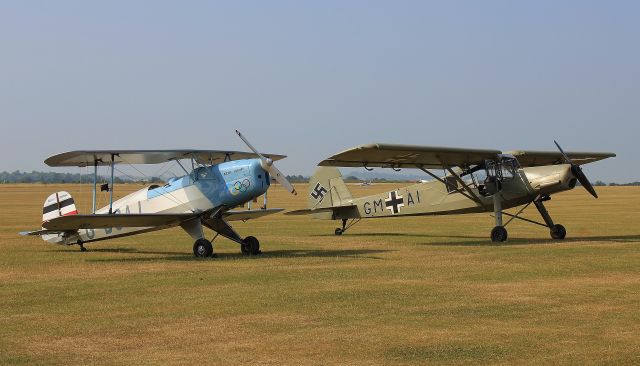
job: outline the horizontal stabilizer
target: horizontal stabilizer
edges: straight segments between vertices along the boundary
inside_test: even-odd
[[[178,225],[183,222],[194,218],[202,213],[183,213],[181,214],[118,214],[80,215],[62,216],[43,222],[43,229],[55,231],[72,231],[80,229],[94,229],[120,227],[145,227],[168,226]]]
[[[355,205],[345,205],[343,206],[325,207],[313,209],[305,209],[290,211],[283,213],[286,215],[305,215],[319,213],[329,212],[329,213],[352,208],[357,206]]]
[[[279,208],[272,208],[270,209],[243,210],[241,211],[228,211],[223,213],[222,216],[228,221],[233,221],[255,219],[264,216],[280,212],[285,209]]]

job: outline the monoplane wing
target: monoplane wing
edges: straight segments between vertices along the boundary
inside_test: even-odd
[[[52,231],[72,231],[80,229],[94,229],[120,227],[163,227],[176,226],[183,222],[195,218],[202,213],[182,213],[180,214],[111,214],[89,215],[71,215],[58,217],[44,222],[42,225],[44,229]]]
[[[504,152],[504,153],[514,155],[522,167],[527,167],[560,164],[566,163],[560,151],[541,151],[519,150],[518,150]],[[612,157],[616,157],[616,153],[606,152],[566,152],[566,153],[573,163],[579,165],[590,163]]]
[[[281,208],[273,208],[271,209],[257,209],[253,210],[231,211],[227,211],[222,214],[222,217],[228,221],[233,221],[255,219],[264,216],[272,214],[285,210]]]
[[[134,164],[159,164],[174,160],[187,159],[195,159],[198,163],[215,164],[230,160],[234,160],[252,158],[258,158],[258,155],[252,152],[231,151],[223,150],[83,150],[81,151],[73,151],[61,153],[50,157],[45,160],[46,164],[53,167],[60,166],[76,166],[81,167],[97,165],[100,166],[110,165],[112,162],[112,156],[115,164],[123,163]],[[262,154],[276,161],[285,158],[285,155],[269,154]]]
[[[413,168],[421,167],[425,169],[460,166],[482,165],[486,159],[493,159],[502,152],[498,150],[471,149],[444,147],[399,145],[375,143],[355,147],[332,156],[320,162],[319,166],[354,167]]]

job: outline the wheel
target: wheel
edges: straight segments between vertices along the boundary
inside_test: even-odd
[[[563,240],[566,236],[566,230],[564,226],[559,224],[556,224],[551,228],[550,233],[551,237],[554,239]]]
[[[88,250],[83,246],[80,247],[81,252],[85,252]]]
[[[497,226],[492,229],[491,234],[491,238],[492,242],[502,242],[506,241],[508,236],[507,234],[507,230],[502,226]]]
[[[260,245],[258,239],[252,236],[247,236],[243,241],[241,245],[241,248],[242,254],[247,255],[256,255],[261,254],[260,247]]]
[[[340,228],[336,228],[334,233],[338,236],[343,234],[343,230]]]
[[[213,246],[211,242],[206,239],[202,238],[200,239],[199,239],[194,243],[193,250],[195,256],[200,258],[211,257],[213,254]]]

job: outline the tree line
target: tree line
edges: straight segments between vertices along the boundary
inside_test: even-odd
[[[58,183],[89,183],[93,181],[93,174],[46,172],[35,171],[27,172],[22,172],[17,170],[13,172],[0,171],[0,184],[31,183],[60,184]],[[165,181],[159,177],[141,178],[116,176],[114,179],[115,183],[161,183]],[[593,183],[594,186],[640,186],[640,182],[620,183],[607,183],[600,180]],[[304,183],[308,182],[310,178],[302,175],[286,175],[287,179],[291,182],[296,183]],[[350,182],[360,182],[363,180],[353,176],[346,176],[343,181]],[[98,176],[98,182],[105,182],[110,180],[110,177],[102,176]],[[375,178],[371,182],[395,182],[383,178],[381,179]]]
[[[22,172],[17,170],[13,172],[0,171],[0,183],[4,184],[27,183],[43,183],[47,184],[68,183],[88,183],[93,181],[93,174],[66,173],[33,171],[29,172]],[[156,177],[141,179],[130,177],[120,177],[116,176],[113,181],[117,183],[150,182],[156,183],[164,181],[160,178]],[[101,182],[110,181],[110,177],[102,176],[98,176],[96,181]]]

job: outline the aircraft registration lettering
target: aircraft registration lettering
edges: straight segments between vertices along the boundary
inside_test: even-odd
[[[403,206],[411,206],[421,202],[419,191],[416,190],[414,193],[407,191],[406,194],[406,203],[404,196],[401,195],[396,191],[389,192],[386,199],[381,198],[376,200],[364,202],[363,205],[363,210],[366,215],[371,215],[379,213],[385,213],[385,210],[390,210],[392,215],[400,213]]]

